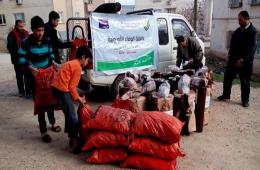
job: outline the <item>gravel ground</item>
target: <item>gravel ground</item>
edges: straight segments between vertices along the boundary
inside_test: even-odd
[[[185,158],[178,158],[177,170],[232,170],[236,169],[243,170],[260,170],[260,115],[260,89],[252,89],[250,107],[246,109],[240,106],[240,88],[237,84],[232,90],[232,99],[228,102],[219,102],[215,100],[222,90],[222,85],[217,83],[214,90],[214,94],[211,101],[209,125],[205,127],[203,133],[193,133],[191,136],[182,138],[181,145],[186,154]],[[0,67],[1,71],[0,80],[0,137],[0,170],[11,169],[63,169],[113,170],[121,168],[115,166],[105,165],[90,165],[85,163],[85,154],[76,156],[69,152],[67,137],[64,133],[57,133],[49,132],[53,140],[50,144],[41,143],[37,120],[32,114],[33,103],[31,99],[18,98],[15,79],[13,68],[9,60],[9,56],[4,54],[0,54]],[[63,126],[64,122],[64,118],[62,113],[58,111],[56,114],[58,124]],[[97,102],[89,101],[94,109],[101,104],[109,104],[112,102]]]

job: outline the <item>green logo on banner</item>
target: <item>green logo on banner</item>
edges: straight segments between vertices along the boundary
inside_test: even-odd
[[[111,70],[124,69],[138,67],[153,65],[154,65],[154,51],[150,51],[152,52],[149,52],[145,55],[133,60],[121,62],[112,61],[114,62],[102,61],[98,61],[97,64],[97,70],[100,71],[107,71]]]

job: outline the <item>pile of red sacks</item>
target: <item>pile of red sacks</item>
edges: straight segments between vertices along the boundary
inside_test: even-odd
[[[102,164],[120,163],[122,168],[131,168],[157,170],[176,170],[176,158],[180,156],[184,156],[180,149],[179,143],[180,139],[180,134],[183,124],[183,123],[174,117],[161,112],[147,112],[133,113],[129,111],[111,107],[109,106],[100,106],[94,115],[89,109],[79,109],[80,116],[82,121],[81,123],[81,127],[85,127],[85,144],[81,150],[91,152],[91,156],[87,158],[87,163]],[[89,112],[86,114],[90,117],[84,119],[84,112]]]

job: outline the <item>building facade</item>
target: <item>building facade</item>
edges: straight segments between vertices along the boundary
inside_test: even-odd
[[[223,0],[219,1],[215,0],[213,6],[212,32],[211,35],[211,52],[220,57],[227,58],[227,54],[229,49],[230,43],[231,38],[233,31],[239,27],[237,17],[240,11],[244,10],[248,11],[251,18],[253,24],[256,28],[258,32],[258,47],[255,56],[254,68],[253,73],[260,77],[260,45],[259,41],[260,27],[260,0]]]
[[[30,21],[33,16],[37,15],[43,18],[46,23],[48,20],[48,16],[49,12],[53,10],[57,11],[60,15],[60,23],[58,28],[63,38],[65,33],[66,27],[66,21],[69,17],[76,16],[83,17],[85,16],[84,5],[84,0],[0,0],[0,51],[5,51],[6,43],[6,39],[9,32],[13,27],[16,19],[20,19],[24,21],[26,29],[30,31]]]

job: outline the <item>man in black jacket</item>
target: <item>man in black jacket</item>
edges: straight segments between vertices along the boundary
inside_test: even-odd
[[[176,64],[179,68],[180,67],[182,63],[183,69],[193,69],[197,70],[201,68],[203,66],[202,62],[203,56],[203,51],[201,46],[197,39],[194,37],[186,37],[180,36],[176,38],[178,44],[177,55],[177,60]]]
[[[54,11],[51,11],[49,14],[49,20],[45,25],[45,31],[44,36],[50,38],[52,45],[53,52],[55,57],[55,62],[59,64],[61,63],[59,51],[58,49],[69,48],[70,48],[71,45],[70,42],[61,42],[59,38],[58,37],[58,31],[56,29],[57,25],[58,27],[60,17],[58,13]]]
[[[19,93],[20,98],[21,97],[25,95],[30,95],[30,91],[29,87],[26,82],[25,74],[24,69],[18,62],[18,53],[17,55],[18,50],[21,45],[23,40],[28,36],[28,30],[27,32],[24,28],[24,23],[20,20],[16,20],[14,29],[8,34],[7,41],[7,48],[11,56],[11,61],[14,67],[14,68],[16,75],[17,85]]]
[[[254,55],[256,50],[256,40],[257,32],[255,28],[250,21],[249,15],[247,11],[241,11],[238,16],[238,19],[240,27],[233,33],[230,45],[228,56],[228,62],[227,67],[225,73],[223,87],[223,94],[217,98],[221,100],[231,99],[230,98],[232,83],[237,73],[239,74],[241,85],[241,98],[243,107],[248,107],[249,105],[250,83],[253,66]]]

